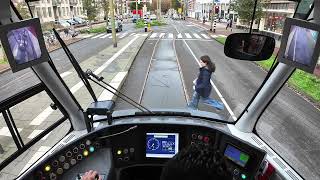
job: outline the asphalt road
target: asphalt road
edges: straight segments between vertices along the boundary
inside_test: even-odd
[[[167,26],[154,29],[154,33],[158,35],[151,35],[142,48],[135,61],[131,69],[127,80],[121,90],[123,92],[138,101],[141,95],[144,79],[148,70],[148,66],[153,56],[152,51],[163,47],[155,42],[159,36],[162,36],[160,41],[171,41],[171,33],[175,39],[174,43],[176,54],[176,61],[180,63],[182,78],[187,99],[190,100],[192,93],[192,81],[197,77],[199,65],[196,60],[203,55],[209,55],[215,63],[217,68],[212,78],[213,83],[216,87],[212,92],[210,97],[224,102],[226,108],[222,111],[218,111],[213,108],[206,105],[200,105],[198,109],[217,113],[224,117],[227,121],[233,121],[238,117],[259,87],[267,73],[252,62],[242,61],[236,61],[225,56],[223,52],[223,46],[214,40],[204,38],[206,33],[203,29],[184,21],[173,21]],[[285,86],[269,106],[257,124],[256,129],[259,136],[264,140],[300,174],[306,179],[320,179],[320,174],[318,168],[320,165],[320,142],[319,138],[320,130],[320,122],[319,124],[320,111],[292,90]],[[155,101],[148,102],[148,106],[160,106],[156,96],[162,96],[162,93],[154,91],[154,97]],[[127,104],[120,100],[117,101],[116,109],[122,109],[133,108]],[[187,38],[190,34],[194,38]],[[185,108],[184,104],[181,108]]]
[[[40,82],[30,68],[23,70],[16,73],[13,73],[10,71],[0,74],[0,90],[1,88],[0,95],[0,102],[5,99]],[[96,54],[108,46],[112,44],[112,39],[108,38],[88,38],[75,43],[68,46],[71,52],[72,52],[79,63],[83,61]],[[59,72],[62,73],[70,69],[72,66],[69,60],[62,49],[58,49],[50,53],[50,56],[52,59]],[[131,23],[123,25],[123,31],[120,33],[125,33],[129,34],[137,31],[134,27],[134,24]]]

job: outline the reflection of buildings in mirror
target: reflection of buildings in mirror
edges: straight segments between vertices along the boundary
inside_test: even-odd
[[[288,40],[284,56],[289,60],[303,64],[309,66],[311,65],[312,59],[313,54],[317,38],[318,38],[318,32],[309,29],[296,26],[292,26],[290,30],[290,33],[288,37]]]
[[[35,31],[33,27],[23,27],[25,28],[21,28],[14,30],[10,31],[7,36],[8,36],[8,39],[13,56],[17,64],[22,64],[35,59],[40,58],[41,54],[41,52],[38,40]]]

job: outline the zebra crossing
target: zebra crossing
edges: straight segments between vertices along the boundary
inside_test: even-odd
[[[91,37],[90,39],[112,39],[112,34],[110,33],[101,33],[103,34],[99,34]],[[122,33],[117,33],[116,35],[118,39],[121,39],[128,36],[132,36],[139,35],[143,36],[144,33],[132,33],[124,32]]]
[[[194,40],[210,40],[214,39],[218,37],[227,37],[224,35],[212,35],[201,33],[181,33],[175,34],[171,33],[155,32],[150,35],[149,39],[159,39],[157,38],[166,39],[184,39],[189,40],[187,39]]]

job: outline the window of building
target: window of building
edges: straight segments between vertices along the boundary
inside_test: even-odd
[[[48,8],[48,13],[49,17],[52,17],[52,10],[49,6]]]
[[[47,16],[46,8],[44,7],[43,6],[42,11],[43,17],[46,18]]]

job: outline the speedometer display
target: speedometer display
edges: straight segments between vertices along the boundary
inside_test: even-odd
[[[178,133],[147,133],[146,136],[146,157],[163,158],[170,158],[174,156],[174,155],[178,153],[178,140],[179,142],[178,136],[179,138]]]

